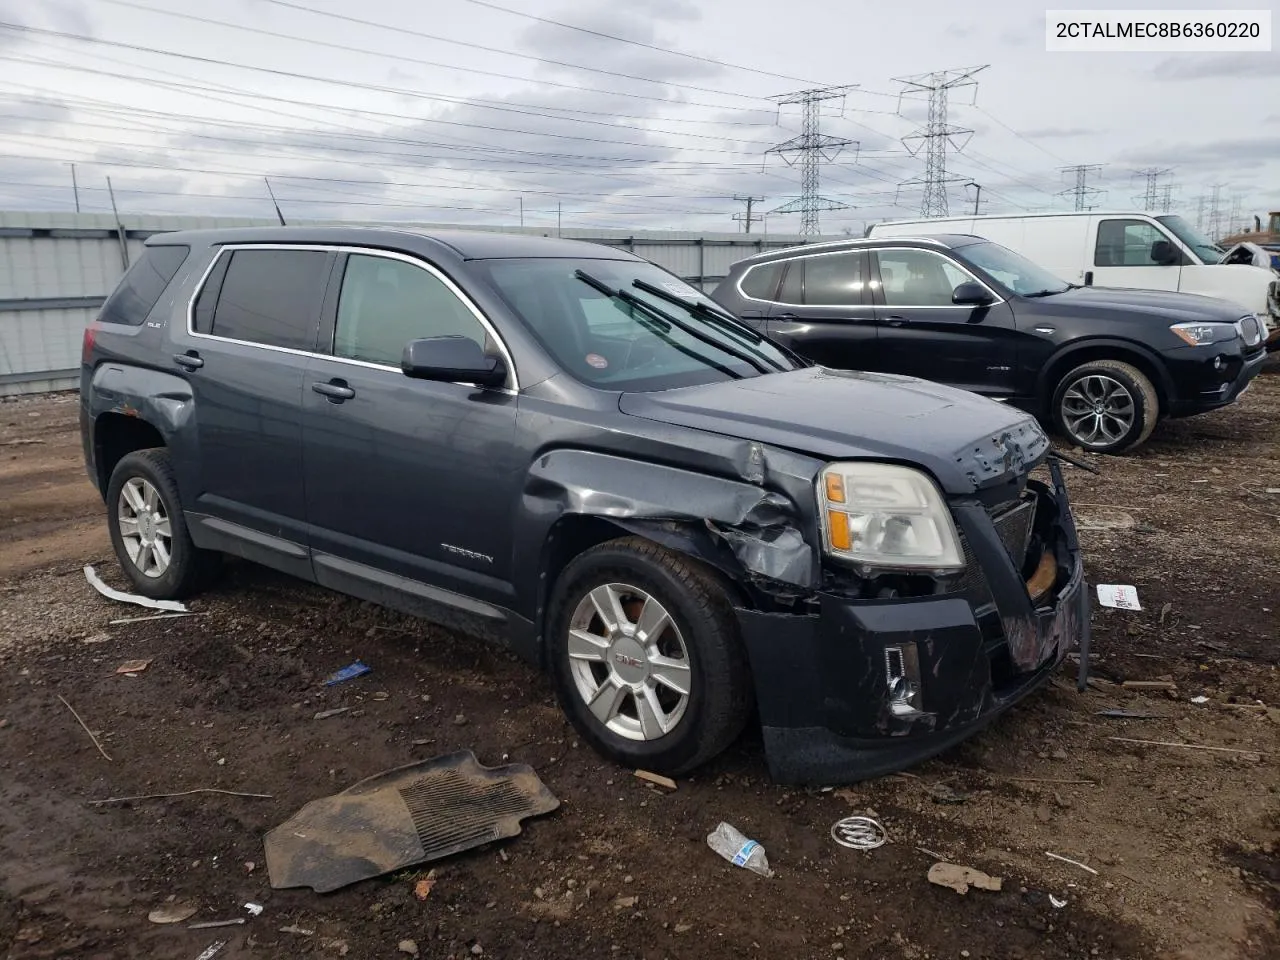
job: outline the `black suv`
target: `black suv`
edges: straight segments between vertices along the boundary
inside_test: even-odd
[[[1045,435],[1031,416],[975,395],[911,379],[817,368],[771,343],[673,275],[617,249],[549,238],[363,228],[278,228],[155,235],[85,334],[81,393],[83,442],[89,475],[102,493],[117,559],[138,593],[181,598],[207,583],[225,553],[501,642],[550,671],[565,711],[590,744],[621,763],[681,773],[716,755],[737,736],[757,706],[771,769],[778,780],[853,780],[904,766],[955,743],[1044,681],[1070,650],[1087,641],[1089,601],[1067,496]]]
[[[1071,441],[1092,452],[1117,454],[1146,441],[1159,418],[1197,414],[1233,403],[1266,361],[1265,332],[1257,318],[1227,301],[1179,293],[1081,287],[1064,282],[1005,247],[967,234],[929,237],[837,241],[763,254],[735,264],[712,298],[771,338],[818,363],[837,368],[898,373],[949,384],[1022,407],[1050,422]]]

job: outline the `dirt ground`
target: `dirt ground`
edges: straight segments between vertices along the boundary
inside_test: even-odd
[[[122,586],[106,537],[102,508],[83,473],[74,398],[67,395],[0,403],[0,948],[6,958],[194,958],[224,939],[219,959],[305,957],[392,958],[411,939],[421,957],[586,958],[1190,958],[1280,958],[1280,673],[1280,493],[1280,410],[1280,376],[1264,376],[1235,408],[1163,426],[1135,457],[1098,459],[1102,477],[1069,470],[1092,582],[1136,585],[1142,611],[1095,611],[1095,687],[1076,693],[1073,667],[977,738],[906,775],[833,791],[782,788],[768,781],[757,736],[748,735],[727,755],[667,795],[576,743],[543,677],[485,645],[245,564],[234,565],[188,618],[110,625],[149,612],[103,599],[86,584],[81,565],[94,562],[108,581]],[[269,889],[261,838],[305,803],[389,768],[465,747],[492,766],[506,758],[531,764],[562,803],[554,814],[525,822],[521,836],[444,861],[425,903],[412,894],[420,870],[368,881],[329,895]],[[764,844],[777,876],[764,879],[716,858],[704,838],[723,819]],[[943,858],[1004,878],[1002,891],[959,894],[926,882],[928,867]],[[832,843],[832,822],[858,811],[881,819],[891,842],[868,853]],[[199,908],[190,922],[246,917],[241,926],[197,931],[149,923],[148,912],[172,900]],[[200,788],[269,794],[267,799],[214,794],[92,805],[93,800]],[[373,668],[369,676],[329,689],[322,679],[358,657]],[[1117,687],[1117,682],[1174,680],[1177,692]],[[132,658],[154,658],[138,677],[115,675],[116,666]],[[1201,745],[1214,750],[1120,742],[1116,737]],[[98,736],[110,760],[100,755],[67,703]],[[1115,709],[1153,715],[1147,719],[1103,717]],[[317,721],[315,713],[340,706],[350,711]]]

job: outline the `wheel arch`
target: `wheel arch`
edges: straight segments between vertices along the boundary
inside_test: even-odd
[[[1037,395],[1044,411],[1052,417],[1053,395],[1062,377],[1072,369],[1086,363],[1101,360],[1113,360],[1131,364],[1148,378],[1155,389],[1162,416],[1169,408],[1169,403],[1175,392],[1167,369],[1154,352],[1136,342],[1115,338],[1092,338],[1088,340],[1073,343],[1061,349],[1042,367],[1037,384]]]
[[[109,411],[101,414],[94,420],[94,461],[99,491],[105,500],[110,479],[117,465],[125,456],[136,451],[167,446],[165,437],[156,426],[134,413]]]
[[[534,621],[537,632],[539,657],[544,667],[547,647],[545,640],[546,622],[553,593],[562,573],[575,559],[594,547],[615,540],[639,537],[680,555],[687,561],[693,561],[724,590],[732,605],[753,608],[757,605],[751,592],[740,581],[746,574],[729,551],[716,543],[707,530],[691,520],[649,520],[617,518],[585,513],[564,514],[552,524],[543,543],[539,559],[537,600]]]

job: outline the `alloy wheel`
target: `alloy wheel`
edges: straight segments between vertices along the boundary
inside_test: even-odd
[[[641,588],[621,583],[606,583],[593,588],[578,604],[570,620],[567,649],[574,686],[596,720],[613,733],[630,740],[651,741],[669,734],[681,722],[689,705],[692,672],[688,649],[678,626],[662,603]]]
[[[1119,441],[1132,430],[1137,416],[1137,409],[1133,394],[1119,381],[1103,374],[1089,374],[1073,382],[1061,397],[1061,413],[1064,424],[1073,439],[1084,445],[1105,446]]]
[[[173,536],[170,519],[158,490],[152,483],[142,477],[132,477],[124,483],[119,497],[117,518],[121,540],[132,563],[144,576],[158,578],[165,574],[171,564]]]

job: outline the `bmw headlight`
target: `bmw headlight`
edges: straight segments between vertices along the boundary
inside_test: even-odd
[[[1191,346],[1203,345],[1232,340],[1241,335],[1239,327],[1236,323],[1207,322],[1203,323],[1193,322],[1187,322],[1171,325],[1170,331]]]
[[[817,487],[826,553],[862,567],[892,570],[955,572],[965,567],[955,523],[934,481],[928,475],[908,467],[872,462],[841,462],[829,464],[819,475]]]

